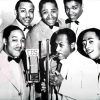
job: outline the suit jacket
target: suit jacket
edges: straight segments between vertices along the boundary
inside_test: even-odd
[[[48,25],[47,25],[41,20],[32,30],[28,35],[27,39],[26,40],[26,48],[30,49],[34,48],[32,49],[39,49],[39,41],[41,41],[41,56],[44,57],[45,57],[47,52],[46,51],[46,39],[50,39],[53,33],[58,30],[58,29],[63,27],[63,22],[59,20],[58,22],[59,26],[54,26],[53,29],[50,29]]]
[[[88,14],[84,12],[86,11],[84,11],[81,16],[76,20],[80,22],[78,23],[80,24],[76,25],[74,23],[73,27],[74,25],[74,31],[76,35],[77,38],[81,32],[86,29],[94,27],[96,28],[100,28],[100,25],[96,24],[99,23],[95,21],[93,17],[93,20],[91,16],[91,19],[90,16],[86,15]],[[67,23],[65,27],[70,28],[70,23]],[[76,31],[75,29],[76,26]],[[71,29],[73,30],[72,27]]]
[[[27,38],[27,34],[31,31],[32,27],[36,26],[34,25],[36,24],[32,25],[32,24],[28,27],[30,28],[27,28],[23,25],[16,19],[15,19],[12,24],[13,25],[18,26],[21,30],[22,28],[23,33],[24,31],[25,38]],[[26,29],[25,30],[25,28],[26,28]]]
[[[69,55],[69,56],[66,60],[62,61],[62,65],[61,74],[65,79],[62,82],[59,92],[60,93],[65,96],[71,98],[75,99],[76,100],[98,100],[100,99],[99,95],[100,97],[100,89],[99,85],[100,83],[98,81],[99,68],[93,60],[92,62],[92,60],[85,57],[81,55],[77,52],[76,51]]]
[[[13,73],[11,67],[10,69],[11,63],[10,64],[7,58],[8,57],[6,53],[3,51],[2,51],[0,55],[0,100],[28,100],[29,92],[28,86],[27,88],[26,85],[24,76],[23,71],[23,67],[21,67],[21,81],[18,82],[21,83],[21,88],[19,88],[19,87]],[[20,64],[21,65],[22,65],[21,61]]]

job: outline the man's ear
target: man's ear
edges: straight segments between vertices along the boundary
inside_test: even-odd
[[[17,16],[17,12],[18,11],[14,10],[14,15]]]
[[[7,45],[7,41],[4,37],[3,39],[3,44],[6,45]]]
[[[74,42],[72,43],[71,44],[71,49],[74,50],[75,48],[75,44],[77,43]]]

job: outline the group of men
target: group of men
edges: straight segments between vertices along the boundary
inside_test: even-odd
[[[40,0],[39,5],[39,11],[41,18],[40,22],[35,25],[30,25],[34,17],[34,10],[35,8],[32,1],[28,0],[19,0],[15,6],[16,14],[16,18],[14,22],[10,25],[5,28],[0,35],[0,52],[0,63],[1,61],[0,68],[0,100],[29,100],[29,94],[30,96],[29,88],[25,79],[24,73],[27,69],[27,63],[25,66],[26,58],[25,49],[39,49],[39,41],[41,41],[41,57],[40,61],[42,61],[40,71],[40,85],[36,84],[36,96],[37,94],[36,100],[47,100],[46,89],[45,74],[46,76],[46,68],[45,63],[47,55],[47,51],[46,40],[49,39],[50,41],[50,55],[49,64],[50,62],[49,71],[49,84],[50,89],[49,98],[51,100],[100,100],[100,89],[99,76],[100,70],[99,66],[100,60],[99,62],[100,56],[100,30],[96,28],[89,28],[84,22],[83,8],[83,4],[82,0],[64,0],[65,12],[69,19],[63,20],[58,17],[59,9],[57,4],[55,0]],[[38,94],[37,89],[41,88],[40,89]],[[37,62],[33,62],[34,65]]]

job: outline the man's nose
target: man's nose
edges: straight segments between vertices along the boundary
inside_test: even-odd
[[[72,9],[69,9],[69,13],[71,16],[73,12]]]
[[[22,42],[20,41],[18,41],[17,45],[20,49],[22,46]]]
[[[56,48],[56,52],[59,52],[60,50],[59,44]]]
[[[26,12],[26,16],[30,16],[29,12]]]
[[[51,17],[52,19],[52,14],[50,12],[48,15],[49,20]]]

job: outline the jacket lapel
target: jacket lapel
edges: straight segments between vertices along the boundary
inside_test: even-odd
[[[5,77],[7,79],[8,79],[9,82],[13,85],[15,89],[19,92],[20,90],[18,86],[17,81],[16,81],[12,72],[9,66],[10,66],[8,61],[4,61],[4,64],[1,70],[1,71]]]

